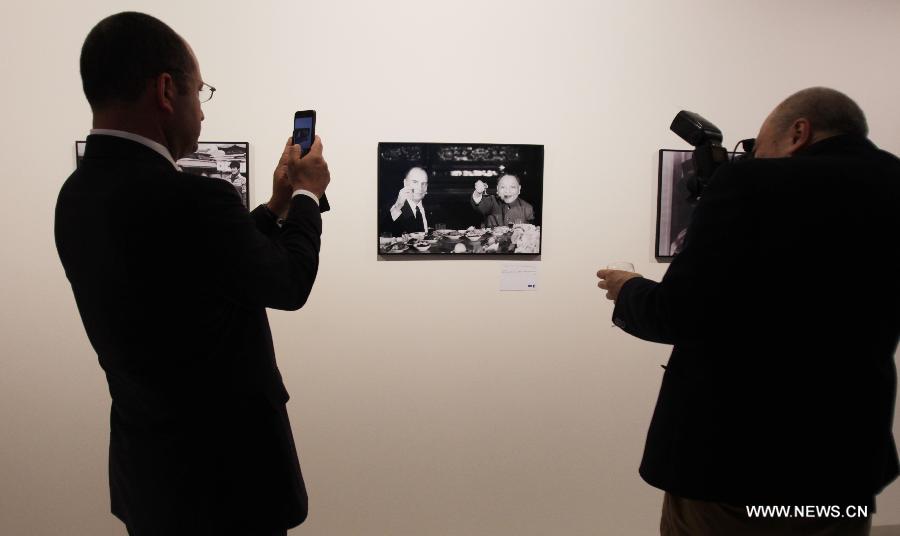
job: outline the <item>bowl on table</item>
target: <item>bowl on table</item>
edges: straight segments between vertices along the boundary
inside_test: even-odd
[[[466,238],[473,242],[481,239],[483,235],[484,234],[476,231],[471,231],[466,233]]]
[[[386,249],[386,253],[401,253],[406,251],[409,249],[409,245],[404,242],[400,241],[393,244]]]

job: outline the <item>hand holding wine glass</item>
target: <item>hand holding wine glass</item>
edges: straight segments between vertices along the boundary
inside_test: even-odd
[[[617,261],[607,265],[606,269],[602,269],[597,272],[597,276],[600,280],[597,287],[607,291],[606,297],[615,302],[618,298],[619,292],[626,281],[636,277],[641,277],[641,274],[636,273],[633,263],[622,261]]]

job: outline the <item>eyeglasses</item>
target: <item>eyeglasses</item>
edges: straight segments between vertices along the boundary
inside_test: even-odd
[[[199,90],[199,101],[202,103],[208,102],[213,96],[216,90],[216,88],[189,74],[180,69],[171,68],[169,72],[178,74],[179,76],[201,82],[201,86]]]
[[[201,81],[202,85],[199,91],[199,99],[202,104],[211,100],[216,90],[216,88],[206,83]]]

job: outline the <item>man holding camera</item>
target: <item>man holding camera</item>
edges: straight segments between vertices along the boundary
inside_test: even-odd
[[[844,94],[828,88],[808,88],[787,98],[763,121],[752,158],[719,168],[696,208],[683,247],[659,284],[627,271],[599,270],[599,285],[615,303],[612,321],[626,332],[649,341],[673,345],[648,435],[639,474],[650,484],[666,491],[660,532],[665,536],[729,534],[868,535],[876,495],[898,476],[898,458],[892,430],[896,391],[895,352],[900,331],[900,263],[896,234],[900,226],[900,160],[870,143],[864,112]]]
[[[213,88],[203,82],[196,58],[187,43],[166,24],[146,14],[125,12],[103,19],[88,34],[81,52],[82,83],[94,117],[82,163],[63,185],[56,208],[56,244],[89,338],[107,378],[111,397],[109,472],[112,513],[125,523],[130,535],[281,535],[307,518],[307,497],[286,408],[288,396],[276,364],[265,308],[296,310],[305,304],[316,278],[322,225],[318,203],[331,179],[318,138],[302,161],[299,147],[287,144],[275,170],[272,199],[248,214],[233,186],[222,180],[182,173],[174,162],[196,149],[203,115],[200,104],[212,97]]]

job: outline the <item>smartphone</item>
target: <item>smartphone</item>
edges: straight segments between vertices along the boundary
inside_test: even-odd
[[[315,134],[316,112],[313,110],[295,111],[293,130],[293,143],[301,146],[301,155],[307,154],[315,138]]]
[[[315,138],[315,132],[316,114],[315,110],[306,110],[304,111],[296,111],[294,116],[293,131],[292,139],[294,144],[301,146],[301,157],[308,153]],[[319,199],[320,212],[325,212],[330,210],[330,205],[325,194]]]

